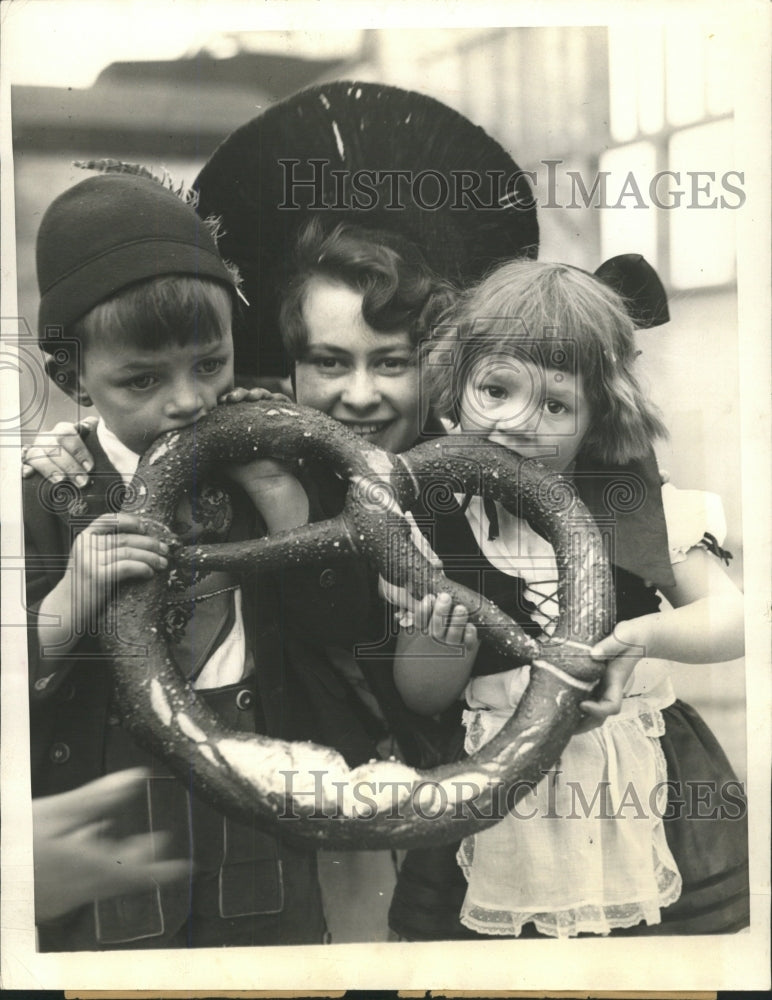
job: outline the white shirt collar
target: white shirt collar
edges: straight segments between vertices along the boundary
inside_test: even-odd
[[[101,417],[96,428],[97,438],[105,454],[115,469],[119,472],[125,483],[129,483],[134,476],[141,456],[127,448],[106,425]]]

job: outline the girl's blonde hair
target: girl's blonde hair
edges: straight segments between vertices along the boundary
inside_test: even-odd
[[[635,356],[634,326],[623,299],[599,279],[580,269],[556,263],[517,260],[499,267],[461,297],[456,306],[445,315],[441,333],[428,342],[422,368],[425,385],[435,411],[457,423],[463,389],[477,363],[492,354],[515,352],[541,367],[582,375],[584,394],[591,408],[592,421],[581,447],[585,455],[607,464],[622,464],[647,454],[653,440],[668,434],[657,410],[646,398],[633,372]]]

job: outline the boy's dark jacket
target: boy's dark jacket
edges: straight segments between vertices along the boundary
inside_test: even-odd
[[[148,829],[169,830],[174,834],[173,856],[189,856],[191,835],[196,871],[215,872],[220,916],[280,913],[286,901],[287,867],[294,866],[289,881],[296,884],[301,870],[309,915],[319,894],[312,851],[299,850],[278,835],[225,818],[194,796],[162,763],[136,744],[123,727],[113,697],[109,661],[100,652],[97,630],[82,637],[68,658],[41,658],[37,639],[38,607],[65,572],[73,540],[95,517],[118,510],[126,488],[92,433],[87,441],[95,463],[88,487],[78,490],[68,484],[50,484],[35,476],[23,482],[25,536],[31,706],[31,752],[33,797],[49,795],[75,788],[102,775],[137,765],[150,766],[153,777],[148,783],[149,820],[139,821],[127,812],[120,833],[138,833]],[[292,656],[299,643],[286,616],[280,578],[272,583],[255,581],[241,587],[248,665],[256,668],[242,682],[201,695],[229,727],[248,732],[264,732],[289,740],[319,739],[316,709],[308,701],[303,686],[296,681]],[[62,946],[92,948],[138,940],[158,944],[186,920],[189,903],[187,892],[174,887],[155,893],[104,901],[82,919],[74,942]],[[196,595],[196,613],[172,653],[182,671],[195,673],[232,624],[232,583],[214,575],[205,579]],[[261,531],[249,502],[235,490],[230,493],[232,508],[231,541]],[[185,591],[171,608],[169,620],[176,625],[188,618],[191,592]],[[302,927],[283,927],[286,937],[271,943],[306,943]],[[40,945],[46,950],[46,928],[42,928]],[[98,943],[88,941],[93,932]]]

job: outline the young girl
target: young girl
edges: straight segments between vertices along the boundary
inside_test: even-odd
[[[465,296],[452,318],[457,338],[433,343],[425,367],[433,404],[464,434],[500,444],[571,479],[604,533],[609,534],[615,571],[617,628],[591,651],[609,664],[600,702],[586,701],[587,729],[572,738],[558,763],[500,824],[463,841],[457,857],[468,883],[461,914],[463,924],[480,934],[519,936],[521,932],[565,936],[655,925],[670,933],[723,933],[746,925],[748,901],[744,809],[740,788],[718,744],[694,711],[676,700],[665,660],[700,663],[735,659],[743,653],[742,597],[717,560],[724,531],[720,502],[716,496],[662,486],[651,462],[651,439],[664,435],[664,427],[633,376],[633,323],[622,299],[595,275],[552,263],[514,262],[501,267]],[[416,628],[403,631],[398,646],[394,679],[409,708],[432,715],[465,696],[466,751],[471,754],[495,735],[514,711],[528,682],[529,667],[510,669],[479,643],[465,611],[443,594],[425,599],[416,611]],[[435,532],[435,544],[451,577],[475,568],[482,590],[533,633],[549,636],[557,625],[557,574],[551,546],[525,522],[498,505],[474,497],[462,499],[465,517]],[[614,489],[632,490],[624,504],[614,503]],[[672,606],[661,612],[655,584]],[[463,655],[448,655],[447,644],[463,645]],[[452,368],[441,362],[451,347],[456,355]]]

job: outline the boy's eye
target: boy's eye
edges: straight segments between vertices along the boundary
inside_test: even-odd
[[[219,358],[207,358],[198,363],[197,369],[203,374],[209,375],[218,373],[223,367],[225,363],[223,359]]]
[[[144,374],[132,378],[128,384],[131,388],[142,391],[152,388],[157,382],[156,376],[149,374]]]
[[[567,411],[567,407],[562,403],[556,400],[547,400],[545,403],[545,408],[551,415],[558,415]]]

